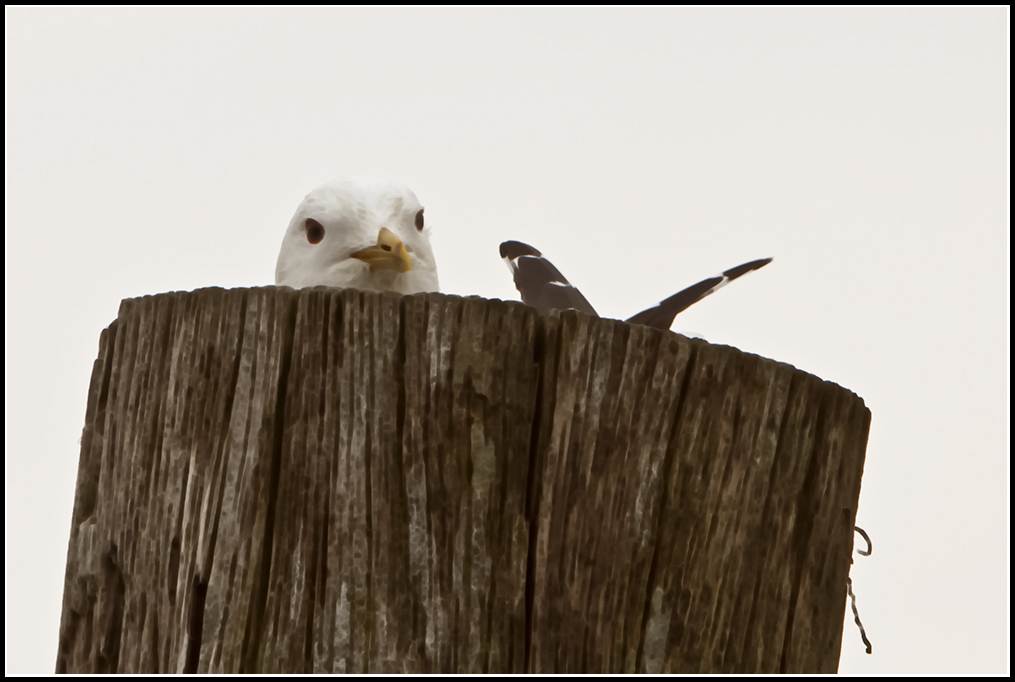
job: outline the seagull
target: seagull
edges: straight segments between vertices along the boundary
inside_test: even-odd
[[[437,268],[430,242],[430,228],[425,224],[423,207],[411,189],[397,183],[363,178],[344,178],[321,185],[306,195],[297,209],[285,233],[276,266],[275,284],[298,288],[324,286],[408,294],[439,291]]]
[[[571,309],[598,317],[597,313],[581,292],[570,283],[551,262],[532,246],[516,241],[505,241],[500,246],[500,254],[511,272],[523,302],[537,309],[543,315],[554,309],[561,310]],[[657,305],[628,318],[626,322],[667,330],[671,327],[676,315],[734,280],[771,262],[773,258],[765,258],[745,263],[697,283],[664,300]]]

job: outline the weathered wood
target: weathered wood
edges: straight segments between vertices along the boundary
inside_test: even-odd
[[[69,546],[57,668],[61,672],[833,672],[837,669],[852,537],[870,414],[855,394],[784,364],[659,330],[567,312],[544,318],[518,303],[430,294],[405,297],[348,290],[268,288],[241,290],[206,289],[123,301],[117,320],[102,335],[89,393]]]

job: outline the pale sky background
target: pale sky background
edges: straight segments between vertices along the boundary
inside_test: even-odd
[[[672,328],[787,362],[862,395],[873,414],[857,522],[873,536],[874,556],[856,558],[851,577],[874,654],[867,657],[847,605],[840,670],[845,673],[1006,673],[1010,671],[1009,379],[1009,9],[960,9],[84,9],[5,9],[5,646],[6,673],[54,671],[69,526],[87,389],[101,330],[114,319],[121,299],[173,290],[270,285],[283,232],[304,194],[325,181],[349,174],[384,178],[408,184],[424,204],[445,293],[518,299],[497,251],[500,241],[514,238],[538,246],[606,317],[625,318],[705,276],[758,257],[776,260],[680,315]]]

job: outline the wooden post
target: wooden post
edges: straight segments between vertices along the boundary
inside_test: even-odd
[[[534,672],[836,672],[854,524],[870,416],[860,397],[782,363],[658,330],[567,312],[542,318],[520,303],[431,294],[402,297],[349,290],[211,289],[124,300],[117,319],[102,333],[89,393],[70,536],[57,664],[57,672]]]

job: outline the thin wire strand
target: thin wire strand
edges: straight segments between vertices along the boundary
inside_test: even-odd
[[[852,582],[851,577],[847,576],[847,589],[851,602],[851,606],[855,622],[858,627],[868,655],[872,654],[872,646],[867,636],[861,621],[856,604],[856,600],[852,588]],[[867,551],[856,549],[861,556],[870,556],[872,552],[872,543],[867,533],[858,526],[854,526],[854,531],[860,534],[867,544]],[[853,564],[853,560],[851,556],[851,565]]]

